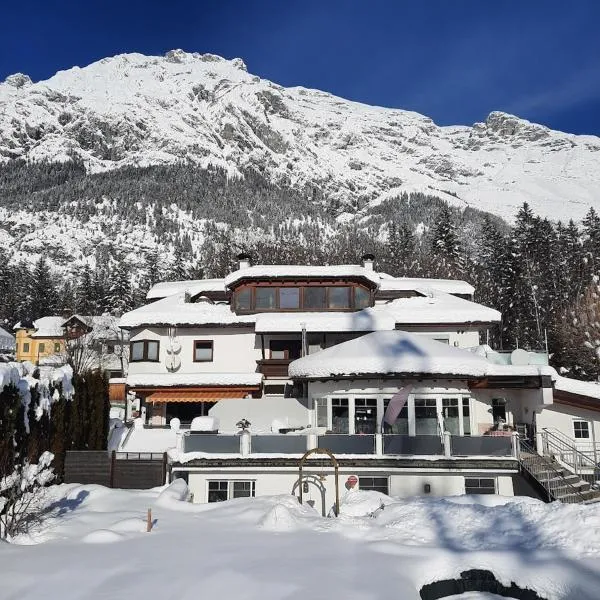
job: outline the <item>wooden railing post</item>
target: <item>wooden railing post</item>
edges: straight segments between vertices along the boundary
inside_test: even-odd
[[[110,469],[110,475],[109,479],[110,483],[110,488],[114,488],[115,466],[116,468],[116,452],[114,449],[111,454]]]

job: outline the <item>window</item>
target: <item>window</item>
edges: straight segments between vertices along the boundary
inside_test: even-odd
[[[316,424],[317,427],[321,427],[328,428],[328,404],[326,398],[315,398]]]
[[[397,417],[395,422],[391,425],[388,423],[384,422],[384,433],[388,434],[409,435],[408,414],[408,403],[401,410]],[[390,399],[384,399],[384,417],[389,405]]]
[[[208,481],[208,502],[220,502],[235,498],[248,497],[255,497],[255,481]]]
[[[359,488],[362,490],[370,490],[379,492],[384,494],[389,495],[389,486],[387,477],[364,477],[360,476],[359,479]]]
[[[107,344],[106,347],[105,353],[108,354],[114,354],[115,348],[113,344]]]
[[[138,341],[131,342],[131,361],[133,362],[150,361],[157,362],[159,355],[159,342],[150,340],[142,340]]]
[[[456,398],[442,398],[442,412],[444,419],[445,430],[449,431],[453,435],[460,435],[460,423],[459,400]]]
[[[279,289],[279,305],[280,309],[291,309],[291,310],[300,308],[300,288],[296,287],[283,287]]]
[[[574,435],[575,439],[589,439],[590,435],[589,428],[589,423],[585,421],[573,421]]]
[[[333,433],[344,434],[349,434],[349,417],[348,398],[332,398],[332,429]]]
[[[415,435],[438,435],[438,427],[436,401],[435,399],[415,399],[414,403],[415,407]]]
[[[255,497],[255,481],[232,481],[233,486],[232,495],[233,498],[248,497]]]
[[[209,362],[213,361],[213,340],[204,341],[200,340],[196,340],[194,343],[194,362]]]
[[[448,345],[449,345],[449,339],[447,338],[434,338],[433,337],[434,341]]]
[[[328,287],[328,293],[329,299],[328,305],[330,309],[345,309],[350,308],[350,287],[340,286],[338,287]]]
[[[464,435],[471,435],[470,418],[470,398],[463,398],[462,401],[463,428]]]
[[[361,309],[366,308],[370,306],[370,292],[366,289],[362,287],[354,287],[354,307],[357,309]]]
[[[40,343],[38,348],[38,352],[41,353],[45,352],[45,343]]]
[[[208,503],[216,502],[220,502],[228,500],[228,481],[208,481]]]
[[[496,494],[495,483],[495,478],[465,478],[465,494]]]
[[[23,346],[23,352],[25,353],[29,352],[30,348],[30,344],[28,343],[24,343]]]
[[[56,342],[55,344],[54,342],[54,352],[57,353],[61,351],[61,344]]]
[[[269,346],[271,359],[275,359],[284,360],[286,359],[293,360],[301,357],[301,340],[271,340]]]
[[[255,305],[257,310],[261,309],[264,310],[271,310],[276,308],[276,297],[277,289],[272,287],[257,287],[255,291]]]
[[[326,308],[326,287],[315,287],[309,286],[304,288],[303,293],[303,308],[309,310],[321,310]]]
[[[355,401],[355,434],[372,434],[376,433],[377,423],[377,400],[369,398],[364,399],[358,398]]]
[[[242,311],[251,310],[252,306],[252,290],[249,288],[243,288],[236,291],[235,296],[235,306],[237,310]]]

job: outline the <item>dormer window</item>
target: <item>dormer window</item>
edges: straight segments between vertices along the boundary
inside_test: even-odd
[[[245,313],[275,311],[345,311],[360,310],[372,305],[372,293],[370,289],[357,283],[350,284],[345,282],[337,284],[333,283],[329,285],[305,283],[306,284],[275,284],[258,282],[241,285],[234,291],[232,304],[235,311],[239,313]]]

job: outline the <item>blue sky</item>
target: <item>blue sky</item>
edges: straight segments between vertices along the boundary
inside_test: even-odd
[[[366,103],[414,110],[432,117],[438,124],[470,124],[483,119],[491,110],[504,110],[567,132],[600,134],[600,0],[419,0],[408,2],[401,0],[192,0],[103,0],[28,0],[2,3],[0,35],[0,79],[19,70],[38,80],[48,77],[58,70],[89,63],[109,55],[134,51],[157,55],[173,48],[244,58],[251,72],[284,85],[302,85],[328,91],[344,97]]]

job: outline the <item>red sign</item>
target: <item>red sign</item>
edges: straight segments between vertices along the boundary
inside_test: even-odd
[[[347,480],[347,484],[349,488],[352,488],[356,486],[358,482],[358,477],[354,475],[350,475]]]

